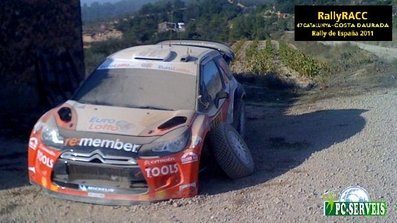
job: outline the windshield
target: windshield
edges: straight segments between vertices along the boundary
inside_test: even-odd
[[[143,69],[106,69],[104,70],[97,70],[87,79],[76,93],[73,99],[81,103],[127,107],[140,108],[171,110],[195,110],[196,84],[196,76],[168,71],[164,71]]]

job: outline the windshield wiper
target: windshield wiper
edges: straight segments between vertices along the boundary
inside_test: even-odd
[[[97,100],[93,101],[85,100],[78,100],[77,102],[84,104],[98,105],[105,106],[113,106],[112,104],[103,102]]]
[[[132,108],[146,109],[159,110],[172,111],[172,109],[167,109],[158,107],[150,106],[136,106],[135,108],[135,106]]]

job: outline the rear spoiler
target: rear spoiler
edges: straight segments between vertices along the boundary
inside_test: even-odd
[[[209,41],[193,40],[165,40],[167,41],[162,41],[156,44],[169,45],[175,45],[188,46],[201,47],[216,50],[221,54],[228,64],[236,57],[231,49],[231,48],[226,45],[222,43],[213,42]]]

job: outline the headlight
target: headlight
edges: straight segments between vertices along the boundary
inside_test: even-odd
[[[59,135],[59,133],[58,128],[54,127],[47,126],[43,126],[42,131],[42,138],[44,143],[48,145],[59,145],[64,143],[64,141],[63,137]]]
[[[154,145],[153,146],[151,150],[154,152],[170,152],[175,153],[173,152],[178,152],[185,148],[186,145],[189,138],[188,137],[189,134],[187,134],[188,132],[186,131],[185,133],[181,135],[173,141],[169,142],[159,142]]]
[[[179,128],[161,137],[152,143],[143,146],[140,150],[140,155],[147,156],[153,156],[164,155],[168,153],[174,153],[179,152],[184,149],[187,145],[190,139],[191,134],[189,129],[185,128]]]
[[[58,147],[64,143],[64,139],[59,133],[59,132],[58,128],[57,128],[54,120],[52,119],[45,123],[41,123],[41,137],[45,145],[50,146]]]

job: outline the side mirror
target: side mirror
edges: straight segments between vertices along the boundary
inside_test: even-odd
[[[223,90],[219,92],[216,95],[215,104],[218,109],[219,105],[219,101],[222,99],[226,99],[229,98],[229,93],[227,93],[227,92]]]
[[[229,95],[226,91],[223,90],[217,93],[217,99],[226,99],[230,96]]]
[[[206,96],[200,95],[198,97],[198,102],[203,106],[205,110],[209,108],[211,100],[211,96],[209,95]]]

